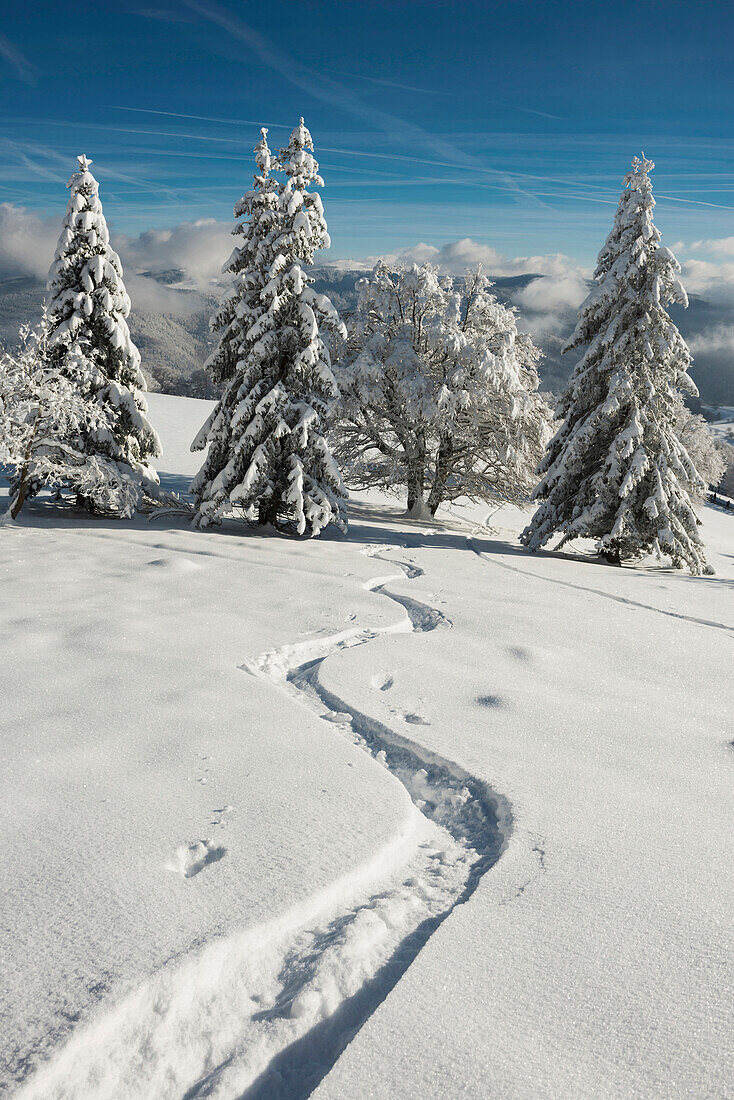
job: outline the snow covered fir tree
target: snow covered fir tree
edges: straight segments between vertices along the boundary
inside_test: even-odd
[[[36,330],[26,326],[21,330],[19,347],[0,354],[0,463],[11,467],[9,519],[16,519],[25,503],[44,488],[70,489],[83,497],[95,510],[126,516],[133,515],[139,494],[139,487],[134,476],[121,465],[100,455],[89,454],[84,447],[84,438],[91,431],[109,431],[110,425],[104,409],[82,396],[87,362],[80,348],[67,337],[64,350],[65,376],[51,363],[48,316],[45,310]]]
[[[344,530],[346,492],[324,433],[338,391],[324,334],[339,339],[346,333],[329,298],[314,292],[304,266],[312,264],[315,252],[330,245],[320,197],[309,185],[324,186],[313,153],[312,138],[302,119],[291,135],[288,147],[275,158],[268,148],[265,128],[255,151],[257,170],[253,187],[235,207],[235,234],[244,237],[224,267],[234,278],[233,290],[213,318],[213,328],[221,333],[219,345],[206,364],[214,379],[226,383],[223,395],[192,445],[192,450],[208,449],[206,460],[191,486],[196,502],[195,526],[208,527],[231,515],[300,534],[316,535],[331,522]],[[272,171],[284,173],[280,181],[271,175]]]
[[[124,285],[120,259],[110,246],[109,234],[98,192],[98,183],[90,171],[91,161],[83,154],[68,184],[71,194],[48,281],[49,354],[52,365],[78,389],[79,396],[94,407],[84,422],[80,422],[80,448],[91,459],[111,460],[140,491],[158,484],[158,477],[150,461],[161,453],[159,438],[147,419],[146,384],[140,366],[140,355],[131,338],[126,320],[130,311],[130,301]],[[99,500],[79,492],[78,501],[91,510],[100,510]],[[110,500],[107,510],[115,511],[114,500]],[[93,415],[99,409],[104,416]]]
[[[462,281],[439,277],[437,269],[428,263],[397,272],[380,262],[368,279],[361,280],[359,306],[351,328],[347,352],[339,364],[338,380],[342,393],[335,451],[353,486],[406,492],[407,510],[413,515],[434,514],[442,503],[463,496],[475,501],[525,502],[532,488],[534,472],[549,435],[550,410],[538,391],[537,363],[541,355],[528,336],[518,333],[515,310],[501,304],[490,292],[491,284],[480,269],[467,271]]]
[[[684,391],[698,393],[688,374],[691,354],[665,308],[670,302],[689,304],[679,278],[680,266],[671,252],[660,244],[660,234],[653,222],[654,201],[649,173],[655,165],[643,156],[632,160],[611,231],[598,257],[594,287],[580,308],[575,331],[564,350],[587,347],[561,398],[558,411],[563,422],[550,443],[537,472],[542,478],[533,495],[542,502],[520,539],[532,551],[542,548],[557,531],[563,535],[559,547],[577,537],[595,538],[600,553],[614,564],[650,552],[669,557],[676,567],[686,563],[693,574],[709,572],[689,492],[701,493],[705,488],[676,431]]]

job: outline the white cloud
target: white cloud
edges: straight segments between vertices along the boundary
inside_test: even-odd
[[[734,325],[729,325],[722,323],[705,332],[688,336],[687,343],[693,355],[710,352],[734,352]]]
[[[703,252],[715,255],[734,257],[734,236],[720,238],[713,238],[695,241],[690,246],[689,251],[699,252]]]
[[[166,313],[185,314],[197,306],[199,300],[145,276],[141,272],[181,269],[184,284],[199,290],[211,289],[221,276],[221,268],[232,248],[231,225],[208,218],[182,224],[169,229],[150,230],[134,238],[118,234],[111,242],[120,255],[125,273],[125,283],[135,307]],[[28,275],[45,282],[61,227],[61,217],[42,217],[23,207],[0,202],[0,280]]]
[[[446,243],[440,249],[420,243],[411,249],[406,249],[400,255],[410,262],[422,262],[424,256],[447,274],[461,274],[466,268],[481,264],[488,273],[503,274],[499,269],[504,265],[504,257],[496,250],[490,246],[477,243],[470,238],[465,238],[457,241]]]
[[[118,235],[113,243],[120,253],[124,266],[134,272],[155,271],[179,269],[184,273],[185,281],[202,290],[211,287],[220,279],[222,266],[229,256],[234,243],[231,234],[232,224],[208,218],[184,223],[165,229],[151,229],[134,238]]]
[[[188,316],[202,305],[201,296],[159,282],[152,278],[126,271],[124,277],[126,288],[130,297],[133,311],[139,310],[176,316]]]
[[[734,303],[734,261],[721,263],[692,259],[685,261],[682,265],[682,282],[688,292],[700,295],[717,302]]]
[[[31,276],[45,280],[53,255],[61,223],[54,219],[42,218],[25,208],[9,203],[0,203],[0,278],[4,279],[22,276]]]
[[[543,277],[532,281],[525,287],[516,292],[514,299],[517,305],[525,310],[538,313],[567,314],[575,312],[588,293],[588,286],[584,279],[575,271],[562,276]]]
[[[446,243],[440,247],[421,242],[397,252],[386,254],[380,257],[367,257],[360,261],[350,261],[352,266],[370,268],[380,259],[389,263],[402,264],[431,262],[447,274],[461,274],[467,268],[481,264],[489,275],[508,276],[523,274],[562,276],[571,272],[582,274],[582,269],[569,257],[560,253],[541,255],[521,256],[510,258],[491,246],[478,243],[469,237],[460,240]]]
[[[682,280],[686,290],[695,295],[703,296],[713,302],[726,305],[734,305],[734,236],[729,237],[700,239],[681,249],[689,254],[697,253],[700,258],[691,258],[682,261]],[[675,247],[680,249],[680,244]]]

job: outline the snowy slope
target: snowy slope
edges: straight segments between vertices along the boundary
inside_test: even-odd
[[[732,555],[718,557],[719,580],[704,583],[663,572],[642,573],[519,553],[504,532],[471,540],[479,557],[438,573],[445,551],[425,548],[419,559],[429,577],[440,577],[440,597],[454,619],[452,646],[416,666],[415,649],[400,639],[377,642],[359,662],[341,654],[324,669],[324,683],[359,708],[387,717],[385,702],[371,690],[371,678],[387,668],[392,678],[391,701],[418,710],[430,723],[415,730],[422,744],[452,757],[504,793],[511,803],[514,828],[508,849],[469,903],[451,914],[315,1095],[319,1097],[456,1096],[495,1097],[726,1096],[732,1095],[732,881],[730,850],[732,818],[732,656],[734,616]],[[732,547],[732,520],[706,510],[710,546]]]
[[[26,1097],[307,1097],[455,1097],[722,1096],[731,1095],[732,879],[730,870],[734,517],[705,508],[705,535],[716,578],[691,578],[655,566],[614,569],[578,553],[526,555],[515,542],[524,517],[507,508],[485,530],[471,508],[428,527],[402,520],[396,507],[375,497],[355,502],[350,535],[299,544],[226,530],[197,535],[182,520],[118,523],[77,516],[39,501],[0,534],[3,613],[3,883],[2,920],[4,1081]],[[151,394],[151,420],[164,441],[163,484],[181,489],[200,461],[185,450],[209,404]]]

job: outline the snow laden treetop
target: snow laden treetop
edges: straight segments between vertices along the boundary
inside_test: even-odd
[[[148,486],[159,479],[149,460],[160,454],[160,441],[147,419],[147,407],[143,393],[147,386],[140,367],[140,355],[131,338],[126,320],[130,311],[130,300],[125,289],[120,259],[110,246],[109,234],[98,192],[98,183],[90,171],[91,161],[84,155],[78,156],[78,169],[67,184],[71,192],[49,279],[48,327],[51,359],[58,370],[78,387],[80,397],[99,408],[103,416],[90,415],[82,432],[82,451],[117,464],[123,476]],[[85,504],[98,510],[96,503],[86,499]]]
[[[269,150],[265,128],[255,149],[257,169],[253,187],[235,207],[236,225],[233,232],[243,238],[223,269],[233,275],[232,291],[212,319],[212,327],[221,333],[218,347],[206,364],[215,380],[227,383],[222,397],[192,445],[193,451],[209,447],[206,461],[192,484],[197,509],[193,524],[204,528],[218,523],[227,515],[243,515],[246,519],[316,535],[330,522],[343,529],[346,525],[345,490],[324,435],[324,427],[338,393],[322,331],[339,340],[346,334],[330,299],[313,291],[303,265],[311,265],[316,250],[330,246],[320,195],[308,190],[310,185],[323,186],[314,155],[312,138],[302,118],[277,158]],[[272,178],[271,171],[281,171],[285,179]]]
[[[531,551],[543,547],[556,531],[563,535],[559,546],[576,537],[595,538],[600,552],[614,563],[650,552],[667,555],[677,567],[685,562],[693,573],[708,572],[689,492],[705,489],[675,429],[682,402],[680,390],[698,393],[688,374],[691,354],[664,307],[673,301],[687,306],[687,297],[679,279],[680,267],[672,253],[660,244],[660,234],[653,222],[654,201],[649,173],[655,165],[643,156],[634,158],[631,171],[626,176],[613,227],[599,255],[592,290],[580,308],[577,326],[564,352],[584,345],[587,351],[575,369],[557,410],[563,419],[537,471],[542,478],[533,495],[542,502],[520,539]]]

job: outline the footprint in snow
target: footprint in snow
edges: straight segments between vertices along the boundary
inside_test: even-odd
[[[156,567],[175,574],[186,574],[201,569],[201,564],[184,557],[177,558],[165,558],[155,559],[146,563],[150,566]]]
[[[227,804],[226,806],[211,811],[213,820],[210,823],[210,825],[224,828],[228,825],[228,821],[226,819],[226,815],[232,812],[233,808],[232,805]]]
[[[501,696],[495,695],[485,695],[477,697],[476,702],[481,706],[493,709],[501,709],[507,706],[506,701]]]
[[[425,717],[415,713],[409,713],[404,716],[404,721],[410,724],[417,724],[427,726],[431,724],[429,719],[425,718]]]
[[[207,866],[222,859],[227,854],[227,848],[210,840],[200,840],[183,845],[176,849],[172,858],[166,865],[166,869],[175,872],[188,879],[197,875]]]
[[[337,725],[350,725],[353,719],[351,713],[330,711],[322,716],[325,720]]]
[[[394,678],[390,675],[385,676],[383,675],[374,675],[371,680],[371,685],[373,689],[378,689],[381,691],[385,692],[391,689],[394,684]]]

